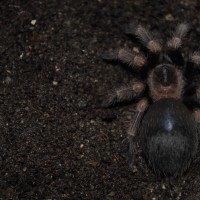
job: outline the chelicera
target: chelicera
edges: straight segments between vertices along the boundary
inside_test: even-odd
[[[143,51],[132,51],[123,49],[110,53],[103,54],[103,58],[107,60],[118,60],[127,64],[127,66],[138,72],[138,79],[129,85],[124,85],[110,92],[103,102],[103,107],[108,107],[117,103],[125,101],[130,101],[134,99],[139,99],[136,108],[136,112],[128,130],[129,152],[129,162],[131,166],[134,164],[134,145],[133,138],[137,132],[140,138],[140,144],[144,155],[150,167],[159,175],[168,177],[181,175],[187,170],[197,151],[198,145],[198,130],[197,125],[200,121],[200,111],[199,107],[200,97],[200,88],[198,80],[199,76],[200,56],[200,52],[193,52],[186,60],[182,53],[181,49],[184,40],[189,31],[189,26],[183,22],[177,26],[173,33],[171,38],[164,45],[147,29],[140,25],[136,28],[130,29],[128,33],[132,34],[138,38],[142,46]]]

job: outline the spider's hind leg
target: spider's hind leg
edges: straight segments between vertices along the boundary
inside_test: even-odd
[[[200,56],[200,52],[198,51],[196,51],[192,53],[189,57],[189,58],[186,63],[185,77],[187,77],[192,83],[193,81],[193,84],[199,85],[200,83]]]
[[[195,52],[189,57],[189,61],[187,63],[188,74],[189,78],[192,83],[192,84],[194,91],[192,95],[190,95],[188,99],[189,99],[188,102],[193,105],[192,108],[193,106],[195,121],[198,123],[200,123],[200,52]]]
[[[135,156],[134,149],[134,141],[133,141],[135,136],[137,132],[142,118],[144,113],[148,107],[148,102],[146,98],[142,98],[138,103],[136,109],[136,114],[134,120],[132,121],[130,126],[127,132],[128,134],[129,149],[128,160],[130,166],[132,167],[134,164]]]
[[[197,123],[200,123],[200,52],[195,52],[190,56],[191,64],[194,64],[190,67],[193,67],[193,75],[192,77],[194,82],[196,86],[195,97],[195,102],[197,102],[196,109],[195,107],[194,113],[195,119]]]
[[[196,100],[197,104],[196,109],[195,107],[193,114],[194,112],[195,121],[198,123],[200,123],[200,88],[199,86],[196,90]]]

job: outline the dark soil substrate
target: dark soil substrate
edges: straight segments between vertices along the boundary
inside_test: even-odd
[[[98,107],[103,94],[111,88],[129,80],[132,76],[118,63],[108,63],[102,60],[100,56],[102,52],[123,47],[133,47],[137,44],[123,33],[123,26],[128,23],[142,24],[157,32],[161,32],[164,39],[177,24],[183,21],[190,22],[193,28],[184,48],[185,51],[198,49],[200,36],[199,14],[200,4],[198,0],[166,1],[131,0],[127,1],[116,0],[108,1],[104,0],[84,1],[79,0],[7,1],[1,0],[0,5],[0,121],[0,199],[50,199],[110,199],[157,200],[182,199],[193,200],[200,199],[200,165],[198,161],[199,154],[187,173],[182,177],[171,181],[158,179],[147,166],[141,154],[141,148],[137,145],[135,168],[131,169],[127,163],[126,127],[133,114],[134,103],[107,109]]]

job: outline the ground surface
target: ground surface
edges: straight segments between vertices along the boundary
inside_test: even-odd
[[[196,160],[190,168],[189,172],[181,178],[173,180],[171,184],[167,181],[160,181],[148,168],[141,155],[141,150],[137,146],[136,159],[136,165],[132,170],[127,164],[127,149],[125,140],[128,123],[132,115],[129,111],[135,106],[127,105],[110,109],[103,109],[98,107],[101,95],[109,89],[129,80],[130,76],[120,64],[105,63],[99,55],[106,50],[135,45],[121,30],[121,26],[130,22],[143,24],[153,30],[166,33],[178,23],[184,21],[191,22],[193,29],[185,49],[197,49],[199,45],[200,33],[200,5],[197,1],[162,1],[134,0],[126,1],[116,0],[108,1],[104,0],[84,1],[77,0],[9,1],[2,1],[0,3],[0,157],[0,199],[105,199],[161,200],[178,199],[196,200],[200,199],[200,164]]]

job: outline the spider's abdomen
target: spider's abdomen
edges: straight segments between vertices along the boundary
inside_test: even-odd
[[[140,130],[141,140],[141,145],[145,156],[149,164],[157,174],[164,176],[175,176],[184,172],[189,166],[193,158],[197,151],[198,141],[198,135],[197,126],[191,112],[179,101],[174,99],[163,99],[151,105],[143,119]]]

